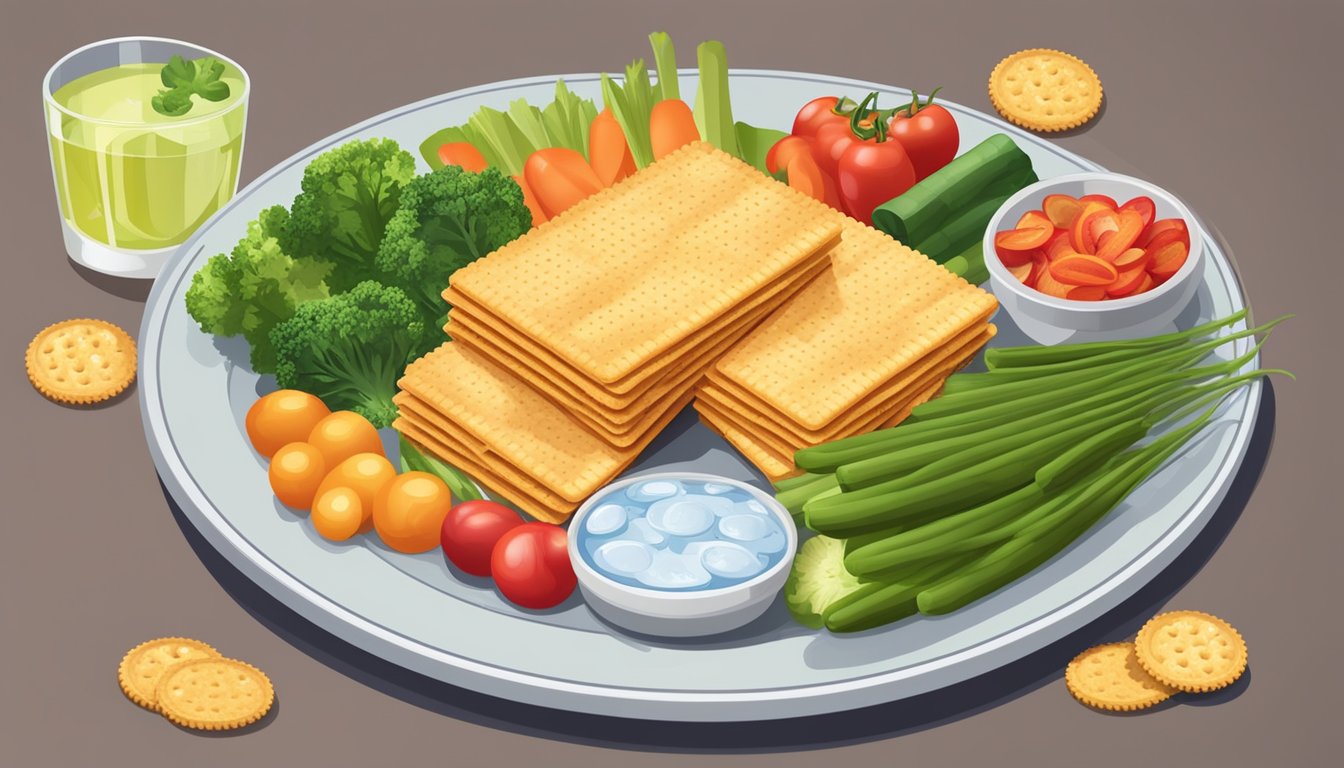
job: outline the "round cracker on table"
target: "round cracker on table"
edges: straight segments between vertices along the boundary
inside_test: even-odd
[[[118,670],[118,682],[125,695],[140,706],[155,712],[159,711],[156,695],[157,686],[164,674],[177,665],[195,660],[216,658],[220,655],[212,646],[194,639],[179,637],[165,637],[144,642],[127,652],[120,663]]]
[[[1216,616],[1196,611],[1174,611],[1156,615],[1140,629],[1134,643],[1138,661],[1150,675],[1178,690],[1192,693],[1213,691],[1228,686],[1240,677],[1247,665],[1247,647],[1239,633],[1229,624]]]
[[[1079,702],[1094,708],[1113,711],[1134,711],[1148,708],[1168,699],[1176,690],[1148,674],[1138,662],[1133,644],[1126,642],[1106,644],[1087,649],[1072,660],[1066,668],[1065,679],[1069,691]]]
[[[1031,130],[1046,132],[1063,131],[1077,127],[1091,120],[1101,108],[1103,93],[1101,81],[1089,65],[1073,55],[1052,49],[1029,49],[1012,54],[999,62],[990,75],[988,89],[990,100],[997,111],[1011,122]]]
[[[65,404],[90,404],[105,401],[121,393],[135,379],[137,355],[135,343],[130,335],[116,325],[98,319],[72,319],[53,324],[39,332],[28,345],[25,357],[27,375],[34,387],[48,399]]]
[[[202,730],[225,730],[244,727],[262,718],[270,709],[274,701],[274,690],[268,677],[254,666],[234,659],[214,658],[193,660],[174,667],[160,679],[156,692],[160,712],[171,721],[184,727]]]

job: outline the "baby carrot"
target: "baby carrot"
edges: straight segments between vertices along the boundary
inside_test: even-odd
[[[622,128],[610,109],[604,109],[591,123],[589,134],[589,156],[592,168],[603,186],[610,186],[636,172],[636,166]]]
[[[474,173],[479,173],[487,167],[487,163],[484,157],[472,144],[465,142],[455,142],[442,144],[438,150],[438,157],[446,165],[455,165]]]
[[[565,148],[548,148],[533,152],[524,163],[524,177],[546,217],[553,218],[585,198],[601,190],[603,186],[596,173],[579,152]]]
[[[519,185],[524,197],[524,202],[532,215],[532,226],[535,227],[547,221],[547,217],[541,207],[523,175],[521,174],[513,177],[513,180]]]
[[[692,111],[686,103],[679,99],[666,99],[654,105],[650,115],[650,126],[649,130],[654,160],[658,159],[689,143],[700,139]]]

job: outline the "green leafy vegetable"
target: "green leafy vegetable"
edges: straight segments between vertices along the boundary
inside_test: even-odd
[[[670,37],[666,32],[655,32],[650,34],[649,39],[653,50],[658,81],[657,86],[659,90],[658,100],[679,99],[680,95],[678,76],[676,62],[675,49]]]
[[[230,90],[229,85],[221,80],[225,68],[223,62],[208,56],[193,60],[186,60],[175,53],[161,71],[160,80],[166,88],[150,99],[152,108],[161,114],[175,117],[187,114],[192,106],[191,95],[196,94],[207,100],[217,102],[229,98]]]
[[[397,390],[396,384],[407,364],[427,351],[439,338],[428,332],[414,303],[398,288],[366,280],[349,291],[300,305],[291,318],[273,328],[269,336],[277,359],[275,374],[279,387],[298,389],[319,397],[331,410],[354,410],[379,428],[388,426],[397,414],[391,399]]]
[[[802,544],[793,562],[791,571],[784,588],[784,596],[787,607],[796,620],[808,627],[819,628],[824,625],[826,615],[845,600],[863,588],[864,583],[844,568],[845,547],[843,540],[822,536],[814,536]]]
[[[334,293],[344,291],[363,281],[377,278],[374,262],[386,225],[397,209],[402,190],[415,176],[414,158],[389,138],[348,142],[318,156],[305,168],[300,193],[293,201],[287,232],[290,252],[323,260],[334,266],[328,281]]]
[[[765,128],[754,127],[744,122],[736,122],[735,127],[736,139],[741,159],[764,173],[769,174],[766,164],[766,156],[772,146],[789,134],[783,131]]]
[[[626,67],[624,83],[618,87],[608,74],[602,74],[601,82],[605,106],[611,109],[624,134],[637,168],[641,169],[653,162],[653,152],[649,129],[652,107],[659,99],[650,81],[643,59],[637,59]]]
[[[439,477],[448,488],[455,503],[484,499],[473,480],[463,472],[441,461],[436,457],[421,450],[401,434],[399,443],[401,471],[422,471]]]
[[[697,48],[699,72],[699,88],[694,109],[696,124],[702,138],[730,155],[741,157],[737,142],[729,94],[728,71],[726,52],[722,43],[718,41],[706,41]]]
[[[438,155],[439,147],[447,143],[463,142],[471,144],[482,154],[488,166],[500,169],[510,176],[519,175],[528,156],[538,148],[561,147],[575,150],[587,156],[589,126],[598,113],[592,100],[578,97],[562,81],[557,81],[554,101],[540,111],[520,99],[512,103],[507,113],[483,106],[463,125],[444,128],[429,136],[419,147],[421,154],[431,169],[437,170],[445,165]]]
[[[447,306],[441,295],[451,273],[520,236],[531,227],[531,217],[518,184],[492,167],[474,174],[453,165],[416,178],[402,190],[400,206],[388,224],[376,261],[381,280],[399,286],[415,302],[427,327],[438,329],[444,325]]]
[[[290,218],[284,206],[274,206],[261,212],[258,219],[248,224],[247,235],[227,254],[215,254],[194,276],[185,297],[187,311],[205,332],[220,336],[243,335],[250,345],[252,369],[261,374],[275,371],[275,355],[269,339],[271,329],[292,316],[298,306],[306,302],[325,298],[330,294],[325,279],[331,268],[329,264],[308,258],[294,258],[282,248],[281,241]]]
[[[561,79],[557,83],[554,101],[542,110],[542,120],[545,127],[550,147],[559,147],[572,149],[588,157],[589,131],[592,121],[597,117],[597,110],[592,100],[582,98],[572,93]]]

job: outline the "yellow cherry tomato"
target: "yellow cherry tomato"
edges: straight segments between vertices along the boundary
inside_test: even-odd
[[[323,455],[329,468],[333,468],[349,457],[359,453],[383,453],[383,447],[377,431],[367,419],[351,411],[336,411],[320,420],[312,429],[306,440],[319,450]]]
[[[315,500],[311,514],[311,519],[315,530],[325,538],[331,541],[344,541],[356,534],[364,522],[364,512],[359,495],[354,489],[343,486],[329,488]]]
[[[245,419],[245,429],[251,443],[256,451],[267,458],[272,457],[280,447],[290,443],[306,441],[316,425],[331,413],[326,405],[315,396],[297,390],[283,389],[268,394],[258,399],[249,409]]]
[[[434,475],[419,471],[407,471],[389,482],[375,498],[372,516],[375,529],[384,543],[397,551],[409,553],[425,552],[439,546],[443,522],[452,507],[451,493],[445,483]]]
[[[268,473],[271,488],[278,499],[287,506],[297,509],[307,510],[311,506],[319,485],[327,474],[325,460],[316,448],[304,442],[292,442],[281,447],[272,457]]]
[[[356,454],[335,465],[323,479],[318,487],[314,498],[321,498],[331,489],[339,487],[350,488],[358,495],[361,507],[361,525],[358,532],[364,532],[372,528],[371,518],[375,498],[396,475],[396,471],[382,453],[365,452]]]

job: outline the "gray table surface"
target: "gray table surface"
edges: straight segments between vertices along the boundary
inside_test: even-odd
[[[1340,470],[1339,411],[1326,397],[1340,374],[1336,292],[1341,281],[1335,177],[1341,170],[1338,36],[1344,8],[1334,3],[1021,2],[1000,4],[863,2],[567,3],[197,3],[4,1],[0,54],[0,150],[5,160],[0,199],[8,274],[0,282],[0,337],[11,364],[0,367],[6,415],[3,447],[4,534],[0,541],[0,765],[346,765],[433,760],[465,765],[681,765],[693,759],[736,764],[891,763],[1129,766],[1150,760],[1197,765],[1325,765],[1340,667],[1339,548],[1344,532],[1331,474]],[[687,56],[700,39],[724,40],[732,66],[821,72],[926,90],[940,84],[949,99],[990,112],[984,81],[997,59],[1023,47],[1059,47],[1086,58],[1105,82],[1106,109],[1090,126],[1055,140],[1112,169],[1150,179],[1182,196],[1219,231],[1238,263],[1256,316],[1299,315],[1276,333],[1263,358],[1300,376],[1267,388],[1256,441],[1233,496],[1195,546],[1155,583],[1100,622],[998,674],[910,704],[803,722],[690,728],[594,719],[504,703],[412,678],[313,631],[234,575],[182,527],[162,492],[142,434],[136,397],[79,410],[48,403],[28,385],[18,358],[37,329],[66,317],[92,315],[138,330],[148,284],[105,278],[72,266],[62,251],[41,116],[38,85],[47,67],[71,48],[105,37],[144,34],[183,38],[226,52],[248,68],[254,79],[243,182],[315,140],[386,109],[463,86],[536,74],[616,70],[647,51],[645,34],[666,28]],[[1073,702],[1063,686],[1062,664],[1088,644],[1123,638],[1162,608],[1194,608],[1222,615],[1241,628],[1250,645],[1251,671],[1227,692],[1133,716],[1098,715]],[[258,727],[213,739],[182,730],[127,703],[115,684],[114,668],[127,647],[165,633],[197,636],[268,671],[279,689],[277,708]]]

